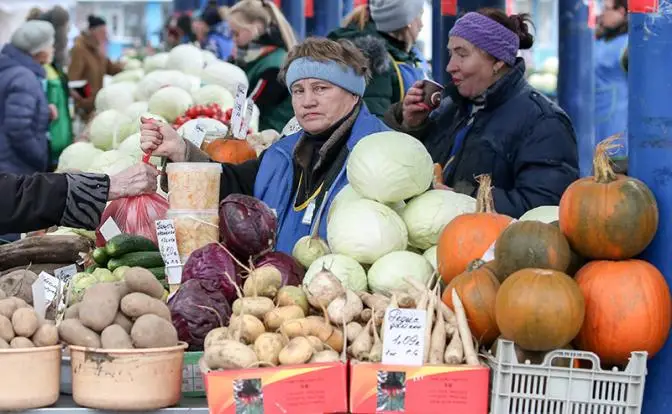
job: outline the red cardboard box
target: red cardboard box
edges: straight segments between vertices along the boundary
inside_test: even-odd
[[[416,414],[443,413],[476,414],[487,414],[489,394],[489,367],[459,366],[424,366],[418,367],[360,363],[350,365],[350,413],[357,414],[402,412]]]
[[[210,414],[280,414],[303,413],[328,413],[347,412],[347,364],[339,363],[314,363],[287,367],[269,368],[257,368],[242,370],[212,371],[204,373],[207,398]]]

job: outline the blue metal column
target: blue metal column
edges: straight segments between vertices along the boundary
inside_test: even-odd
[[[670,258],[670,243],[672,239],[672,179],[672,107],[670,100],[672,96],[672,83],[670,76],[672,72],[672,10],[668,2],[661,2],[660,10],[652,10],[652,6],[657,9],[657,2],[631,0],[629,20],[629,107],[628,112],[629,150],[629,174],[645,182],[651,189],[656,197],[660,213],[659,227],[655,238],[643,256],[659,269],[666,278],[668,285],[672,285],[672,262]],[[643,410],[643,414],[668,414],[672,412],[672,392],[670,388],[670,370],[672,366],[672,338],[668,338],[664,347],[648,364]]]
[[[342,0],[342,5],[343,3],[342,10],[342,17],[345,17],[351,13],[354,8],[354,0]]]
[[[593,55],[594,31],[589,25],[589,7],[581,0],[559,0],[559,37],[561,41],[559,47],[558,99],[560,105],[567,113],[572,121],[577,136],[578,144],[579,165],[581,176],[591,175],[594,144],[594,97],[595,93]]]
[[[163,19],[161,3],[154,1],[146,3],[145,8],[144,25],[145,27],[147,40],[152,47],[158,47],[160,43],[160,36],[162,28]]]
[[[333,30],[339,28],[343,13],[343,9],[342,0],[316,0],[314,3],[314,12],[315,28],[314,35],[319,36],[324,36]]]
[[[305,0],[283,0],[281,4],[281,8],[284,15],[294,30],[299,41],[304,40],[306,33],[305,10]]]

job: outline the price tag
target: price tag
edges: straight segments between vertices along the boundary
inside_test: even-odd
[[[43,319],[46,313],[46,309],[56,298],[60,298],[61,302],[63,301],[64,282],[57,278],[45,272],[41,272],[36,280],[31,287],[33,295],[33,304],[36,311]]]
[[[232,133],[234,137],[239,138],[245,138],[241,136],[241,128],[243,121],[244,112],[246,103],[247,90],[247,86],[242,83],[237,84],[237,88],[231,120],[230,124],[232,129]]]
[[[384,323],[382,364],[419,366],[423,365],[424,357],[424,343],[426,320],[426,311],[424,310],[391,308],[386,310]]]
[[[496,242],[495,240],[486,251],[481,258],[482,261],[487,262],[491,261],[495,259],[495,246]],[[512,219],[510,223],[508,224],[510,225],[517,221],[516,219]]]
[[[156,220],[155,223],[159,250],[164,261],[166,267],[181,266],[181,263],[176,240],[176,232],[173,220]]]
[[[248,129],[254,112],[254,103],[250,98],[247,102],[245,112],[245,116],[242,123],[241,128],[239,133],[241,138],[246,138]]]
[[[59,268],[54,270],[55,277],[64,282],[65,283],[66,282],[73,276],[77,273],[77,268],[75,264]]]
[[[38,316],[42,320],[44,320],[46,314],[47,302],[45,295],[45,288],[44,279],[41,273],[35,282],[31,286],[33,298],[33,307]]]
[[[122,233],[117,224],[111,216],[105,222],[100,228],[100,232],[106,242],[118,235],[122,234]]]
[[[200,119],[196,125],[194,129],[193,133],[187,133],[185,139],[189,140],[193,144],[197,147],[200,148],[204,140],[206,134],[206,130],[205,126],[201,124]]]

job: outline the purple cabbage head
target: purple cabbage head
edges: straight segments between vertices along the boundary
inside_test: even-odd
[[[223,244],[244,263],[264,252],[273,250],[275,246],[277,230],[277,218],[273,211],[262,201],[254,197],[237,194],[231,194],[221,201],[219,208],[219,228],[220,238]]]
[[[304,269],[293,257],[281,252],[269,252],[258,258],[254,263],[254,267],[258,268],[268,264],[276,267],[280,272],[282,276],[282,285],[291,285],[298,286],[302,283],[305,273]]]
[[[241,281],[236,263],[231,256],[226,250],[216,243],[211,243],[193,252],[189,257],[183,268],[182,277],[182,283],[194,279],[200,280],[211,285],[210,289],[219,289],[229,301],[231,304],[237,297],[236,288],[232,282],[235,281],[237,285],[241,286]]]

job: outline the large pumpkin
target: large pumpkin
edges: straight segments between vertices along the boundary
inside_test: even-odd
[[[547,351],[559,348],[571,342],[580,330],[583,323],[585,311],[584,298],[576,282],[569,276],[559,271],[544,269],[523,269],[509,276],[501,285],[496,297],[496,320],[503,337],[516,343],[524,349],[532,351]]]
[[[662,348],[668,336],[671,327],[672,309],[670,290],[663,276],[653,265],[641,260],[616,261],[594,261],[587,264],[577,272],[576,280],[586,300],[586,317],[584,325],[575,340],[575,344],[581,349],[596,353],[604,363],[619,365],[626,364],[632,351],[647,351],[650,359]]]
[[[467,271],[459,275],[450,282],[443,293],[442,301],[453,309],[452,296],[452,290],[455,289],[463,303],[468,322],[473,336],[484,346],[489,346],[500,335],[495,318],[495,300],[500,284],[495,275],[481,260],[477,260],[472,263]]]
[[[496,240],[502,232],[510,223],[512,219],[510,217],[495,213],[491,192],[491,180],[489,176],[485,175],[479,177],[480,183],[477,198],[477,212],[460,215],[448,223],[443,230],[439,239],[437,251],[437,258],[438,270],[442,277],[444,283],[448,284],[454,278],[466,270],[468,266],[473,260],[480,259]]]
[[[256,152],[246,140],[231,138],[221,138],[213,140],[210,144],[207,145],[205,152],[210,156],[212,160],[223,163],[239,164],[248,160],[257,158]]]
[[[609,163],[608,151],[614,147],[613,137],[598,144],[593,162],[594,176],[579,179],[570,185],[563,194],[559,206],[559,223],[562,231],[575,251],[586,258],[618,260],[631,258],[642,252],[652,240],[657,230],[659,214],[655,198],[647,186],[639,180],[614,173]]]
[[[532,268],[550,269],[565,272],[570,264],[571,256],[569,244],[558,227],[538,221],[518,221],[508,226],[497,239],[495,247],[495,260],[497,261],[498,271],[506,277],[521,269]]]

